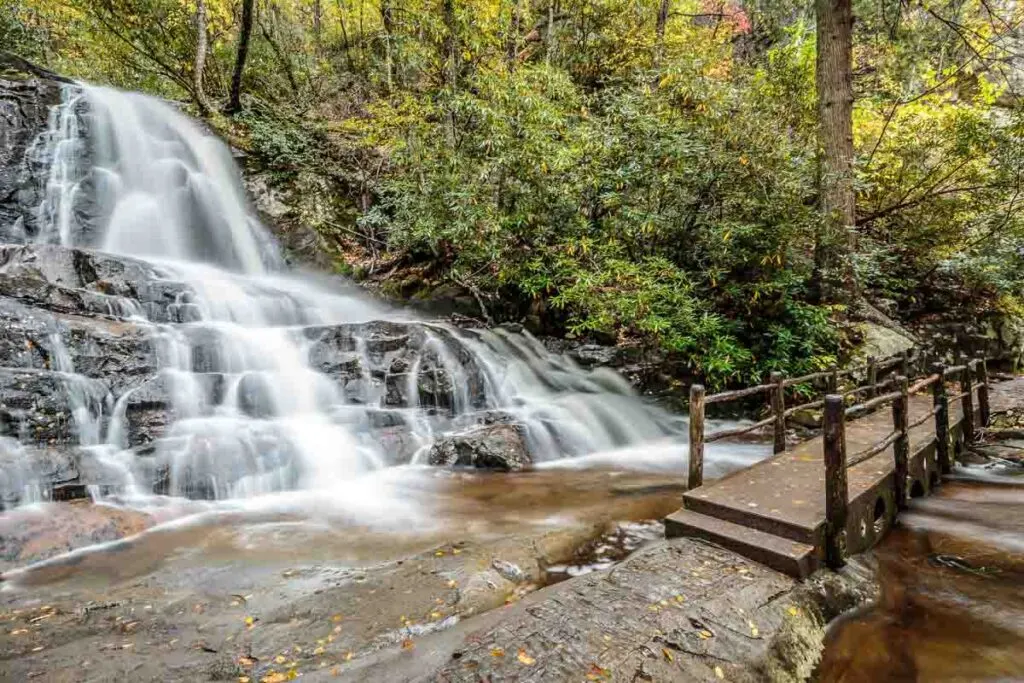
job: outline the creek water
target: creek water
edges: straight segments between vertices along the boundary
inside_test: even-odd
[[[874,554],[878,560],[882,596],[876,605],[840,620],[832,627],[818,678],[819,683],[856,683],[874,681],[1024,681],[1024,530],[1024,482],[1018,474],[995,475],[967,467],[930,498],[917,500]]]

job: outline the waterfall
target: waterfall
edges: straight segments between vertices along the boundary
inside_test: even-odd
[[[506,422],[521,430],[535,463],[553,463],[605,454],[607,461],[627,468],[640,453],[661,453],[676,469],[685,466],[685,421],[637,397],[624,379],[609,370],[585,370],[566,357],[551,354],[529,334],[504,330],[464,330],[416,319],[348,291],[329,288],[286,272],[274,241],[248,205],[238,171],[226,146],[168,103],[140,94],[81,84],[68,87],[34,153],[49,155],[50,173],[39,217],[38,241],[139,259],[152,267],[151,284],[179,292],[162,319],[132,300],[113,311],[147,329],[159,366],[152,379],[98,402],[84,387],[58,337],[54,369],[66,374],[80,444],[97,452],[123,491],[140,499],[157,494],[230,501],[251,500],[284,492],[319,492],[357,498],[379,489],[363,484],[368,476],[394,467],[421,468],[434,444],[456,432]],[[153,404],[166,398],[169,424],[151,440],[131,444],[133,407]]]

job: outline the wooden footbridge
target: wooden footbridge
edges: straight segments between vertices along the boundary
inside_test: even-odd
[[[922,354],[904,354],[880,362],[870,358],[866,365],[790,378],[774,373],[767,384],[706,396],[702,385],[691,386],[689,480],[683,508],[666,519],[666,536],[699,536],[791,575],[805,577],[823,564],[837,569],[849,555],[866,550],[882,538],[910,498],[930,494],[975,437],[977,427],[989,425],[989,385],[985,359],[972,360],[958,366],[927,365]],[[772,426],[775,456],[705,485],[703,481],[704,444],[733,438]],[[766,396],[770,415],[758,422],[712,433],[705,433],[705,406]],[[786,448],[786,421],[799,411],[822,409],[822,435]],[[824,397],[787,408],[787,398],[824,390]]]

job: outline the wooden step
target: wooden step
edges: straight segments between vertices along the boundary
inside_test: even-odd
[[[695,537],[710,541],[750,559],[797,578],[805,578],[817,568],[818,562],[814,546],[802,543],[712,517],[691,510],[681,509],[665,518],[666,537]]]
[[[698,488],[683,494],[684,507],[691,511],[777,536],[804,544],[813,544],[817,542],[818,529],[787,521],[776,516],[761,513],[752,509],[742,508],[735,504],[724,503],[714,499],[717,495],[713,485]],[[704,492],[710,493],[705,497]]]

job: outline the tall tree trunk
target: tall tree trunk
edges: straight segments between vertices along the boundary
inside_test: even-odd
[[[393,30],[393,8],[390,0],[381,0],[381,14],[385,37],[385,59],[387,91],[390,95],[393,89],[393,50],[392,46]]]
[[[458,36],[454,0],[443,0],[442,5],[443,18],[446,30],[442,48],[445,65],[445,76],[446,84],[454,90],[458,75]]]
[[[548,8],[548,14],[547,27],[545,41],[545,64],[549,66],[550,64],[553,48],[554,5],[554,0],[550,0]]]
[[[195,61],[193,75],[193,83],[196,101],[203,115],[207,114],[211,109],[203,87],[203,76],[205,68],[208,46],[206,10],[205,0],[197,0],[196,17],[196,32],[197,36]]]
[[[654,58],[655,66],[659,66],[662,60],[664,51],[664,41],[669,11],[670,0],[661,0],[656,20],[656,35],[655,56]]]
[[[815,283],[820,300],[828,302],[847,302],[855,299],[858,293],[855,275],[851,262],[855,233],[854,153],[852,123],[853,99],[852,78],[852,0],[816,0],[817,34],[816,84],[818,96],[820,199],[822,222],[815,240]]]
[[[299,94],[299,88],[290,57],[280,46],[278,42],[275,38],[274,34],[261,17],[258,22],[263,37],[271,48],[272,51],[287,79],[292,93],[297,97]],[[272,18],[276,24],[278,20],[275,6],[271,4],[271,10]]]
[[[236,113],[241,110],[240,98],[242,77],[248,51],[253,22],[254,0],[242,0],[242,15],[237,52],[232,78],[228,108],[228,113]]]
[[[321,0],[314,0],[313,5],[313,29],[315,46],[318,55],[322,52],[321,29],[322,9]]]
[[[521,30],[522,16],[521,0],[514,0],[512,5],[510,22],[505,44],[505,57],[507,66],[510,70],[514,69],[518,54],[519,36]]]

